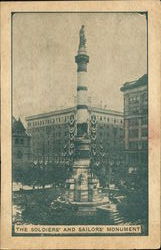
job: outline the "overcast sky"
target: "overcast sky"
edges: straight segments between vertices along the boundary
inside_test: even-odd
[[[25,116],[46,112],[65,107],[73,106],[76,93],[76,71],[75,56],[77,53],[79,41],[79,31],[82,24],[84,24],[86,33],[87,43],[87,50],[90,57],[90,61],[88,65],[88,83],[89,89],[88,94],[92,97],[92,106],[97,106],[102,102],[103,106],[107,104],[107,108],[122,111],[123,109],[123,100],[120,88],[125,82],[135,80],[147,72],[147,28],[145,15],[135,13],[40,13],[18,13],[13,15],[13,101],[13,113],[16,117],[20,117],[24,120]]]

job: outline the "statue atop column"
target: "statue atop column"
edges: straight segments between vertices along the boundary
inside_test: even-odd
[[[85,27],[86,26],[82,25],[79,33],[80,37],[79,49],[82,48],[86,48],[86,44],[85,31]]]

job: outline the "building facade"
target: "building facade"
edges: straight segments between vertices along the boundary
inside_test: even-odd
[[[125,143],[125,150],[126,164],[128,168],[128,172],[137,172],[138,170],[147,166],[148,160],[148,88],[147,90],[148,82],[148,78],[146,74],[135,81],[125,83],[121,89],[124,95],[124,121]]]
[[[20,119],[16,120],[17,119],[13,118],[12,125],[12,155],[13,167],[19,169],[25,167],[31,160],[31,137],[27,132],[21,120]]]
[[[57,155],[61,156],[63,152],[68,151],[69,155],[74,153],[72,142],[76,133],[76,117],[77,111],[76,107],[71,108],[32,116],[26,118],[27,124],[27,129],[28,133],[32,135],[31,146],[32,150],[33,160],[42,159],[43,154],[47,160],[53,160]],[[96,125],[95,133],[97,134],[95,139],[98,144],[103,142],[104,146],[104,149],[108,150],[119,149],[123,143],[123,116],[121,112],[98,108],[88,107],[88,110],[90,119],[88,122],[89,133],[91,134],[92,127],[91,123],[94,122]]]
[[[65,109],[51,112],[32,116],[26,118],[27,124],[27,130],[31,137],[31,145],[32,161],[36,163],[39,162],[51,163],[61,165],[69,165],[73,162],[75,154],[74,142],[77,130],[77,110],[76,106],[71,108]],[[89,119],[88,124],[88,133],[91,138],[91,156],[93,160],[93,164],[97,164],[97,167],[102,166],[107,169],[109,166],[109,164],[114,165],[114,161],[117,158],[122,157],[123,145],[123,116],[121,112],[98,108],[88,106]]]

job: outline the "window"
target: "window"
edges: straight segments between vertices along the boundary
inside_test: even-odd
[[[129,130],[129,137],[132,138],[138,137],[138,129],[133,129]]]
[[[117,128],[113,127],[113,133],[115,137],[117,133]]]
[[[148,131],[145,127],[145,129],[142,129],[142,137],[147,137],[148,133]]]
[[[20,142],[20,144],[23,145],[24,143],[24,141],[21,137]]]
[[[138,153],[130,153],[128,157],[129,163],[134,164],[134,163],[138,163],[139,159],[138,156],[139,158]]]
[[[129,149],[138,149],[138,142],[129,142]]]
[[[17,157],[18,159],[22,159],[23,154],[21,153],[23,152],[19,151],[17,153]]]
[[[19,139],[17,137],[15,140],[15,144],[19,144]]]
[[[137,103],[139,101],[139,97],[135,95],[135,96],[130,97],[129,100],[129,104],[133,103]]]
[[[137,126],[138,124],[138,119],[137,118],[135,119],[129,119],[129,126]]]
[[[139,112],[139,107],[137,106],[133,106],[131,109],[131,113],[136,114],[140,113]]]

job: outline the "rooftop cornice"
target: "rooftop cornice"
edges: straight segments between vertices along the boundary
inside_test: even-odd
[[[100,108],[98,107],[89,107],[88,109],[92,111],[97,112],[109,114],[114,115],[112,114],[123,116],[123,112],[114,110]]]
[[[74,107],[69,108],[58,110],[52,111],[50,112],[37,114],[29,116],[25,118],[27,120],[41,118],[45,118],[55,115],[70,113],[71,112],[76,111],[76,106]]]
[[[74,107],[58,110],[53,111],[45,113],[38,114],[26,117],[26,121],[37,119],[41,119],[46,118],[53,116],[67,114],[71,112],[76,112],[77,109],[75,105]],[[103,113],[106,114],[114,115],[123,116],[123,112],[113,110],[105,109],[97,107],[94,107],[88,106],[88,110],[90,111]]]
[[[139,87],[146,86],[148,83],[148,78],[147,74],[145,74],[137,80],[129,82],[124,83],[123,85],[124,86],[119,89],[123,92],[127,90],[133,89]]]

